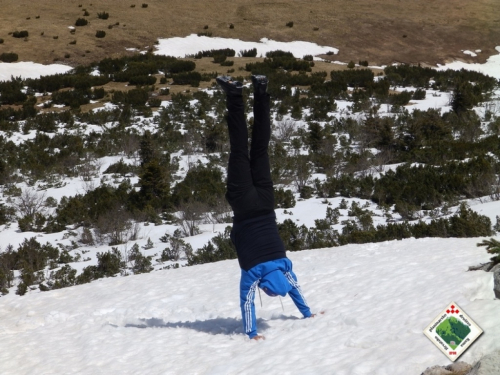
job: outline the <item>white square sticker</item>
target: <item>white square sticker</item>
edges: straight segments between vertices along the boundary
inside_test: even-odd
[[[481,328],[455,303],[451,302],[430,324],[423,332],[451,361],[458,359],[467,349],[483,332]]]

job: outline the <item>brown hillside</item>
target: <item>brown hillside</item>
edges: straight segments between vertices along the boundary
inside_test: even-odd
[[[123,55],[128,47],[144,48],[153,45],[158,37],[185,36],[192,33],[211,32],[213,36],[232,37],[247,40],[259,40],[262,36],[281,41],[304,40],[339,48],[341,52],[333,59],[344,61],[368,60],[372,64],[385,64],[397,62],[436,64],[455,59],[482,62],[489,56],[496,53],[494,47],[500,44],[500,10],[497,0],[370,0],[292,0],[270,1],[219,0],[209,1],[185,0],[143,0],[148,6],[142,8],[142,2],[115,0],[76,1],[72,0],[3,0],[1,9],[0,36],[5,41],[0,46],[0,52],[18,52],[19,60],[49,63],[60,61],[73,65],[97,61],[105,57]],[[90,24],[77,28],[72,35],[68,26],[74,26],[77,18],[86,18]],[[29,38],[18,39],[8,34],[22,29],[29,32]],[[473,58],[460,52],[466,50],[482,49],[482,53]],[[109,12],[108,20],[98,19],[97,12]],[[97,30],[106,31],[106,37],[102,39],[94,37]],[[290,20],[294,27],[285,26]],[[84,17],[84,10],[90,13]]]

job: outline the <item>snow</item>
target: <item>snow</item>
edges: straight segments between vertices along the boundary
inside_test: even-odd
[[[257,49],[257,56],[264,56],[268,52],[278,50],[287,51],[293,53],[295,57],[300,58],[306,55],[314,55],[325,54],[330,51],[337,54],[339,49],[332,47],[324,46],[320,46],[314,43],[304,41],[282,42],[272,40],[263,37],[259,42],[251,42],[235,39],[215,37],[199,36],[194,34],[184,37],[178,37],[163,39],[158,39],[155,54],[172,56],[177,57],[184,57],[189,54],[195,54],[199,51],[230,48],[235,50],[237,56],[241,50]]]
[[[326,312],[311,319],[302,319],[289,297],[283,299],[284,312],[279,301],[263,295],[263,307],[256,301],[259,332],[267,337],[265,341],[251,342],[241,331],[238,290],[239,272],[237,261],[233,260],[130,277],[102,279],[90,284],[21,297],[11,294],[1,298],[0,311],[0,373],[5,374],[111,374],[234,374],[238,373],[371,375],[419,374],[429,366],[450,362],[421,332],[450,301],[455,301],[486,332],[460,359],[472,363],[486,353],[498,349],[500,301],[494,299],[492,274],[481,271],[467,272],[468,266],[489,260],[487,253],[475,245],[480,239],[408,239],[408,240],[288,253],[313,312]]]
[[[65,73],[73,69],[72,67],[60,64],[55,64],[45,65],[37,63],[29,62],[18,62],[14,63],[0,63],[0,81],[7,81],[11,79],[11,77],[20,77],[24,79],[30,78],[34,79],[39,78],[42,76],[52,75],[61,73]]]
[[[472,63],[468,63],[457,61],[443,65],[438,65],[438,70],[444,70],[451,69],[456,70],[465,69],[479,72],[500,79],[500,49],[500,45],[495,48],[499,53],[498,55],[490,56],[484,64]]]
[[[465,51],[461,51],[465,54],[467,54],[473,57],[476,57],[477,55],[477,54],[473,52],[468,50],[463,50]]]

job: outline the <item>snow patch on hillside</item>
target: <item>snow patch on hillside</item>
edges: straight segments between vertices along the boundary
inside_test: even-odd
[[[498,55],[490,56],[484,64],[472,63],[468,63],[457,61],[443,65],[438,65],[438,70],[445,70],[449,69],[458,70],[463,69],[475,71],[500,79],[500,49],[500,45],[495,48],[499,53]]]
[[[55,64],[45,65],[32,62],[17,62],[15,63],[0,63],[0,81],[9,81],[13,77],[20,77],[24,79],[30,78],[34,79],[39,78],[43,76],[66,73],[74,68],[66,65],[59,64]]]
[[[290,52],[297,58],[301,58],[306,55],[313,55],[313,56],[330,52],[337,54],[339,50],[337,48],[326,46],[320,46],[314,43],[304,41],[282,42],[277,41],[266,38],[262,38],[259,42],[251,42],[235,39],[215,37],[199,36],[194,34],[184,37],[178,37],[163,39],[158,39],[155,54],[172,56],[177,57],[182,57],[202,51],[216,49],[223,49],[227,48],[234,49],[237,55],[243,50],[257,49],[257,56],[264,57],[267,52],[278,50]]]

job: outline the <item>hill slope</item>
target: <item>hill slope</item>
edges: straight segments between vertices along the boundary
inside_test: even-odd
[[[348,61],[368,60],[372,64],[389,64],[395,61],[434,64],[457,59],[481,62],[494,53],[500,39],[500,16],[495,2],[490,0],[466,1],[422,0],[417,2],[393,0],[358,0],[354,2],[335,0],[250,2],[241,0],[205,2],[190,0],[149,0],[146,8],[139,3],[116,0],[98,0],[90,2],[46,0],[42,2],[23,0],[9,1],[2,3],[2,21],[0,25],[0,38],[5,40],[0,46],[0,52],[18,52],[20,60],[50,63],[55,60],[64,61],[73,65],[98,61],[105,57],[126,54],[125,48],[143,48],[153,45],[156,39],[205,32],[217,36],[256,41],[264,37],[281,41],[306,40],[339,48],[340,52],[335,60]],[[88,26],[77,27],[73,35],[68,27],[73,26],[79,17],[89,20]],[[15,39],[9,33],[23,30],[30,32],[28,38]],[[463,50],[483,50],[476,58],[462,54]],[[97,29],[105,31],[107,37],[100,39],[95,37]],[[99,19],[97,13],[109,12],[109,19]],[[285,26],[293,21],[293,27]]]
[[[251,342],[242,334],[238,298],[239,269],[236,261],[228,261],[137,276],[105,279],[86,285],[20,297],[12,294],[2,297],[0,308],[0,373],[5,374],[55,373],[104,374],[227,374],[244,373],[357,374],[419,374],[428,366],[448,363],[446,358],[421,332],[452,299],[486,332],[460,359],[472,363],[482,355],[498,348],[500,301],[494,300],[491,274],[466,271],[468,266],[488,259],[488,253],[475,246],[478,239],[413,239],[409,240],[289,253],[309,303],[316,312],[326,310],[325,315],[303,321],[289,298],[283,300],[284,312],[279,301],[263,295],[263,307],[256,300],[259,331],[267,337],[264,342]]]

